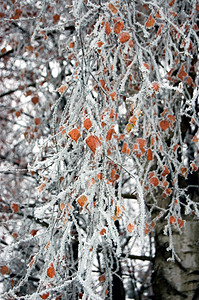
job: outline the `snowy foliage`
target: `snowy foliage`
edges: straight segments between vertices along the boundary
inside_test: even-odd
[[[172,238],[172,230],[182,231],[186,224],[183,217],[188,214],[199,217],[198,203],[190,195],[186,180],[193,173],[198,171],[198,62],[198,17],[199,5],[194,1],[162,1],[161,6],[158,1],[54,1],[23,1],[1,1],[1,72],[4,77],[1,81],[2,113],[1,122],[9,123],[1,132],[3,162],[1,168],[3,186],[1,190],[2,203],[7,203],[7,207],[2,215],[2,226],[13,236],[6,240],[2,257],[3,264],[1,273],[6,276],[11,272],[23,274],[7,284],[5,299],[88,299],[111,299],[113,275],[119,271],[120,257],[124,250],[117,220],[124,229],[125,238],[140,239],[142,248],[146,240],[146,236],[155,230],[156,223],[165,220],[165,234],[170,236],[171,259],[176,259]],[[26,175],[19,181],[14,193],[11,182],[17,175],[13,168]],[[136,213],[127,198],[136,199],[138,209]],[[20,265],[16,266],[16,253],[21,253]],[[22,248],[26,253],[24,261]],[[31,285],[29,277],[34,278]]]

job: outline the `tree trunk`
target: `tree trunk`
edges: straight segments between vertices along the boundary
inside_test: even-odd
[[[169,245],[169,237],[163,234],[164,224],[159,223],[156,227],[155,240],[156,253],[154,263],[154,271],[152,280],[154,295],[154,299],[159,300],[180,300],[182,299],[195,300],[199,299],[199,251],[198,247],[199,243],[199,239],[198,220],[192,216],[185,216],[184,214],[183,218],[186,222],[181,234],[177,231],[173,231],[172,238],[175,251],[181,261],[166,261],[172,255],[167,249]],[[195,188],[194,194],[190,189],[189,193],[193,201],[198,201],[198,189]],[[189,185],[191,182],[191,178],[189,178]],[[194,174],[198,177],[198,173]]]
[[[175,261],[176,262],[166,261],[170,257],[170,253],[166,250],[169,244],[168,236],[163,235],[163,230],[161,224],[157,227],[155,240],[156,244],[156,254],[154,264],[153,284],[153,288],[155,296],[154,299],[161,300],[199,299],[199,293],[198,297],[194,298],[195,292],[197,292],[197,288],[199,287],[199,256],[198,245],[199,237],[198,222],[190,218],[186,218],[186,225],[181,235],[177,232],[173,232],[173,242],[174,248],[177,254],[181,260],[181,262]]]

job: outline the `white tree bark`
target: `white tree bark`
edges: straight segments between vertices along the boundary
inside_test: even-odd
[[[156,232],[156,254],[154,266],[153,286],[155,295],[155,299],[163,300],[199,299],[194,297],[194,296],[199,285],[199,253],[198,249],[199,239],[199,235],[198,224],[196,220],[191,219],[191,217],[186,217],[186,225],[181,234],[177,231],[173,232],[173,245],[176,253],[181,260],[173,262],[171,261],[167,261],[170,255],[166,249],[169,244],[169,240],[168,236],[164,235],[162,229],[164,224],[158,224]]]

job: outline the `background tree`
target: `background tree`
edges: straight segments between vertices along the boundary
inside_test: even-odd
[[[133,1],[45,1],[1,1],[1,101],[1,193],[2,247],[1,270],[3,286],[3,297],[10,299],[125,299],[125,288],[133,300],[152,297],[156,299],[197,299],[198,287],[198,231],[198,89],[197,85],[198,31],[198,15],[199,7],[196,1]],[[143,273],[139,272],[139,265],[134,260],[146,261]],[[134,255],[139,246],[142,251],[141,255]],[[150,277],[153,266],[152,289],[150,285]],[[155,253],[150,245],[155,240]],[[141,281],[134,280],[136,275]]]

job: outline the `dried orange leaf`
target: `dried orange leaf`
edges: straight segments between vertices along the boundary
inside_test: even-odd
[[[12,203],[11,207],[14,213],[17,213],[19,211],[19,207],[18,204]]]
[[[125,135],[123,134],[121,134],[117,137],[116,135],[117,140],[119,141],[124,139],[125,137]]]
[[[122,43],[123,43],[127,42],[130,38],[130,34],[127,32],[121,32],[119,37],[119,41]]]
[[[182,167],[180,170],[182,175],[186,178],[188,174],[188,169],[186,167]]]
[[[159,90],[159,86],[158,83],[154,82],[153,81],[152,86],[155,91],[158,91]]]
[[[106,89],[105,85],[105,81],[102,79],[99,80],[99,81],[102,88],[105,89]]]
[[[45,250],[48,250],[50,245],[50,242],[47,243],[45,248],[47,249]]]
[[[137,138],[136,141],[137,145],[138,144],[140,148],[144,148],[146,145],[146,140],[141,138]]]
[[[129,40],[129,44],[128,42],[129,46],[129,47],[133,48],[135,44],[136,43],[132,40]]]
[[[81,135],[79,130],[76,128],[74,129],[72,129],[68,134],[76,143],[77,141]]]
[[[124,142],[122,149],[123,150],[120,152],[125,153],[127,152],[127,143]]]
[[[149,69],[149,64],[145,63],[144,64],[145,67],[148,71]]]
[[[5,47],[1,49],[1,53],[4,54],[6,52],[6,48]]]
[[[84,120],[84,126],[86,130],[88,130],[92,127],[92,123],[90,119],[88,118]]]
[[[15,232],[13,232],[12,236],[14,237],[12,238],[17,238],[18,236],[19,235]]]
[[[85,195],[81,195],[77,200],[78,204],[82,207],[85,205],[88,199],[87,198]]]
[[[22,11],[21,9],[16,9],[14,15],[10,18],[15,20],[19,19],[20,15],[21,17]]]
[[[61,212],[63,209],[64,211],[65,206],[66,205],[62,202],[60,205]]]
[[[150,228],[148,227],[146,227],[144,231],[145,233],[146,236],[150,231]]]
[[[104,43],[101,41],[99,41],[98,43],[97,41],[97,45],[99,48],[100,46],[101,48]]]
[[[162,173],[162,176],[165,176],[169,174],[169,168],[168,170],[167,166],[163,166],[164,169]]]
[[[164,27],[162,23],[159,27],[158,31],[157,32],[157,36],[161,34],[163,27]]]
[[[105,275],[101,275],[100,277],[99,275],[99,280],[100,282],[104,282],[106,279]]]
[[[170,216],[169,220],[170,222],[170,224],[172,224],[176,222],[176,218],[174,216]]]
[[[42,192],[46,186],[45,182],[44,184],[43,182],[38,188],[39,192]]]
[[[30,262],[29,265],[31,268],[35,260],[34,257],[33,257]]]
[[[175,122],[176,119],[174,115],[168,115],[167,117],[171,122]]]
[[[155,222],[153,220],[151,223],[151,228],[154,228],[155,226]]]
[[[39,97],[37,96],[35,96],[31,98],[32,103],[35,105],[39,102]]]
[[[153,154],[151,149],[148,149],[147,152],[147,160],[149,161],[153,160]]]
[[[130,223],[129,223],[127,227],[127,231],[130,233],[132,233],[133,229],[134,231],[135,226]]]
[[[21,112],[20,111],[16,111],[15,114],[17,118],[21,115]]]
[[[115,14],[117,13],[117,8],[111,3],[110,2],[108,6],[110,10],[110,11]]]
[[[117,174],[115,169],[114,169],[111,171],[110,182],[114,182],[113,183],[119,178],[119,175]]]
[[[193,142],[196,143],[199,141],[199,139],[195,134],[194,137],[192,139]]]
[[[86,142],[88,146],[93,153],[95,153],[96,150],[99,146],[100,148],[101,143],[98,137],[91,135],[86,139]]]
[[[184,227],[184,220],[178,219],[177,220],[179,227],[179,228]]]
[[[153,146],[155,142],[155,141],[154,137],[151,137],[151,141],[150,145]]]
[[[162,184],[164,188],[165,186],[165,189],[168,185],[169,187],[169,185],[168,181],[164,181],[163,180],[163,184]],[[163,179],[164,180],[164,177]]]
[[[102,180],[103,176],[103,174],[102,173],[98,173],[97,175],[97,179],[100,180]]]
[[[175,152],[179,146],[177,143],[175,146],[174,144],[173,151]]]
[[[159,179],[156,177],[154,176],[149,179],[150,184],[154,186],[155,188],[159,183]]]
[[[193,163],[191,164],[192,170],[193,171],[197,171],[198,169],[198,165],[197,167],[195,163]]]
[[[114,118],[114,113],[113,109],[111,109],[110,114],[110,118]]]
[[[45,294],[39,296],[43,299],[47,299],[49,296],[49,292],[46,292],[48,293],[43,293]]]
[[[165,131],[166,130],[169,128],[169,122],[165,120],[162,120],[160,123],[160,125],[161,129]]]
[[[108,130],[106,138],[107,142],[109,140],[111,140],[112,136],[115,132],[116,131],[112,128]]]
[[[173,5],[175,2],[175,0],[171,0],[171,3],[170,1],[169,6],[173,6]]]
[[[1,266],[0,269],[1,274],[4,275],[9,272],[9,268],[6,266]]]
[[[53,278],[55,275],[55,271],[53,263],[51,261],[50,266],[47,270],[47,276],[51,278]]]
[[[47,40],[47,36],[45,32],[46,31],[40,31],[40,33],[44,36],[44,40]]]
[[[76,43],[72,42],[69,44],[69,48],[74,48],[75,44]]]
[[[136,144],[134,144],[132,148],[132,151],[137,152],[136,150],[138,150],[138,145]]]
[[[35,118],[34,121],[35,125],[39,125],[41,123],[40,118]]]
[[[145,26],[148,28],[150,28],[154,26],[155,20],[152,16],[153,15],[150,15],[147,21]]]
[[[109,94],[109,95],[113,101],[115,100],[116,92],[113,92]]]
[[[58,22],[60,20],[60,16],[57,14],[56,13],[53,17],[54,22]]]
[[[101,122],[102,129],[103,128],[104,128],[106,124],[107,123]]]
[[[137,118],[134,116],[132,116],[129,121],[131,123],[135,126],[136,124]]]
[[[100,231],[100,235],[105,235],[106,233],[106,229],[104,228]]]
[[[115,23],[114,30],[115,33],[118,34],[121,32],[124,27],[124,25],[122,21],[119,21]]]
[[[183,78],[187,76],[187,74],[184,70],[184,66],[182,65],[180,69],[178,74],[178,78],[182,80],[180,81],[183,81]]]
[[[157,11],[155,15],[156,17],[156,18],[160,19],[161,18],[161,14],[160,16],[159,11]]]
[[[172,191],[170,188],[166,188],[168,189],[165,189],[165,192],[167,196],[171,195]]]
[[[111,29],[108,21],[107,23],[106,21],[105,26],[105,32],[108,36],[111,32]]]
[[[193,81],[191,77],[189,75],[186,79],[187,84],[190,86],[193,84]]]
[[[63,175],[61,178],[60,176],[59,182],[60,180],[60,184],[64,179]]]
[[[33,230],[30,231],[30,234],[34,237],[38,231],[38,230],[33,229]]]
[[[66,85],[63,85],[56,90],[61,94],[63,94],[67,87]]]
[[[66,132],[66,130],[63,125],[62,127],[61,125],[60,130],[62,135],[64,135]]]

